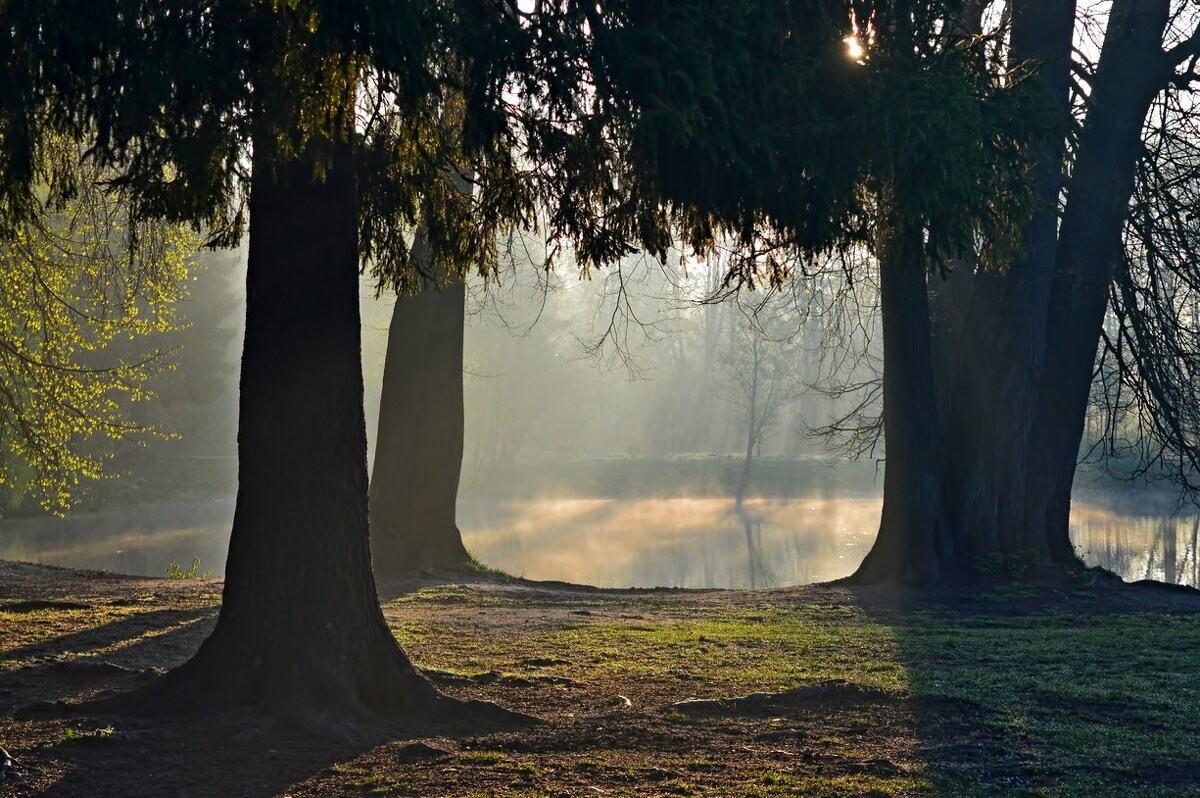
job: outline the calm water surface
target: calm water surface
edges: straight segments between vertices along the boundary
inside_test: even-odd
[[[729,499],[549,499],[513,502],[461,500],[458,515],[467,545],[482,561],[511,573],[535,579],[556,579],[608,587],[655,586],[761,588],[821,581],[849,575],[870,547],[879,521],[879,497],[838,497],[751,501],[740,518]],[[217,576],[223,569],[233,508],[232,497],[218,501],[149,505],[79,514],[66,519],[0,519],[0,559],[13,559],[145,575],[162,575],[171,561],[187,567],[195,556]],[[1130,579],[1149,578],[1200,586],[1197,546],[1200,524],[1194,512],[1149,511],[1127,504],[1120,510],[1111,509],[1112,503],[1076,499],[1072,515],[1072,538],[1087,563],[1102,565]]]

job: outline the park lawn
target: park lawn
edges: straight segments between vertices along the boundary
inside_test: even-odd
[[[3,563],[0,580],[0,742],[18,761],[19,778],[0,782],[0,794],[72,796],[235,795],[346,796],[986,796],[1200,796],[1200,599],[1180,589],[1115,587],[1107,580],[1044,580],[1024,589],[1000,586],[936,593],[820,586],[768,591],[613,591],[475,575],[462,583],[427,580],[385,585],[385,616],[404,648],[440,687],[458,697],[488,699],[538,718],[519,729],[448,728],[436,721],[329,725],[307,724],[303,732],[251,717],[131,718],[60,709],[52,714],[13,712],[33,704],[134,687],[187,657],[212,627],[219,604],[220,581],[138,579]],[[679,704],[690,699],[729,699],[758,692],[759,699]]]

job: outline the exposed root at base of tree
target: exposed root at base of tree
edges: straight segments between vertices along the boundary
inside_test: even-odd
[[[126,692],[109,692],[83,702],[69,701],[40,702],[23,707],[16,714],[22,718],[85,717],[235,716],[263,721],[281,731],[339,743],[358,743],[377,735],[377,727],[393,722],[414,723],[451,734],[460,731],[479,732],[531,727],[541,720],[486,701],[456,699],[440,693],[428,679],[411,667],[377,668],[369,678],[352,678],[324,664],[293,668],[290,673],[246,678],[245,672],[234,667],[215,668],[200,656],[164,674],[151,683]]]
[[[920,583],[905,579],[901,570],[896,568],[860,568],[850,576],[824,583],[832,587],[895,589],[909,591],[914,595],[925,595],[935,600],[976,602],[985,594],[996,596],[996,592],[1011,589],[1025,589],[1050,590],[1068,598],[1079,591],[1100,592],[1115,598],[1123,597],[1136,603],[1143,600],[1161,609],[1164,601],[1178,602],[1181,607],[1191,607],[1193,601],[1200,601],[1200,588],[1145,579],[1129,581],[1100,566],[1086,566],[1076,557],[1069,562],[1032,567],[1017,567],[1007,571],[958,562],[945,566],[939,579],[932,583]]]

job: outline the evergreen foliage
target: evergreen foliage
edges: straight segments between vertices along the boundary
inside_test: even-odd
[[[638,247],[662,257],[678,241],[703,254],[730,235],[744,246],[739,278],[781,280],[789,271],[781,250],[809,254],[876,240],[889,219],[880,198],[915,218],[939,220],[927,233],[927,251],[937,259],[984,239],[1006,245],[1021,214],[1023,170],[1015,128],[1022,109],[1020,84],[989,60],[985,41],[944,36],[945,4],[934,0],[780,0],[737,4],[537,2],[528,12],[508,4],[396,0],[351,4],[305,0],[267,4],[237,0],[194,4],[115,0],[98,9],[65,0],[13,0],[0,14],[10,85],[0,98],[0,215],[8,227],[36,213],[35,185],[49,186],[53,197],[71,192],[72,180],[44,160],[41,144],[50,133],[86,139],[91,160],[120,174],[137,216],[198,225],[218,244],[232,244],[241,236],[250,143],[286,154],[308,152],[317,174],[328,164],[330,141],[352,134],[345,117],[354,101],[362,252],[385,288],[412,288],[414,275],[495,271],[497,232],[514,227],[537,227],[552,241],[570,248],[584,268],[612,262]],[[859,63],[847,57],[843,40],[859,19],[867,52]],[[426,265],[412,255],[412,231],[425,223],[431,251]],[[454,187],[455,172],[469,176],[476,190],[466,197]]]

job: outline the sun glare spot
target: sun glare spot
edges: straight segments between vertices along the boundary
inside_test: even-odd
[[[862,61],[866,54],[864,49],[857,36],[852,35],[846,37],[844,41],[846,45],[848,57],[855,61]]]

